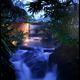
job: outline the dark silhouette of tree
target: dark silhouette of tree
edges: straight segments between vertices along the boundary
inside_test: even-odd
[[[58,19],[61,15],[63,10],[65,13],[64,9],[65,11],[67,7],[71,5],[69,4],[73,1],[71,0],[67,0],[66,2],[62,2],[62,3],[58,0],[38,0],[34,2],[31,2],[30,4],[29,11],[35,13],[41,11],[39,10],[43,10],[47,13],[45,13],[46,18],[47,16],[54,17],[56,19]],[[58,13],[60,14],[57,14]]]
[[[11,0],[1,0],[1,64],[2,68],[1,75],[1,80],[10,80],[12,77],[12,80],[15,80],[15,73],[13,69],[12,70],[12,66],[10,62],[9,61],[10,55],[16,48],[11,42],[12,39],[13,41],[14,37],[17,41],[17,38],[19,42],[20,38],[19,40],[18,37],[19,39],[19,35],[21,38],[22,34],[22,33],[17,31],[17,33],[15,33],[15,36],[10,35],[8,34],[14,30],[14,29],[13,25],[10,29],[9,27],[11,24],[15,22],[16,18],[21,17],[23,17],[23,19],[26,14],[25,10],[22,9],[17,6],[14,6]],[[12,38],[10,37],[12,36]]]
[[[44,10],[45,12],[44,16],[46,17],[50,17],[51,21],[49,22],[51,23],[50,26],[52,34],[54,32],[60,32],[62,36],[63,34],[65,37],[66,34],[69,35],[67,34],[68,32],[67,28],[68,30],[68,25],[69,27],[75,15],[77,18],[78,14],[78,9],[79,11],[78,7],[79,7],[77,3],[76,3],[72,0],[67,0],[64,2],[65,1],[61,2],[59,1],[61,0],[38,0],[34,2],[31,2],[30,4],[29,11],[33,13],[39,12],[40,10]],[[76,15],[77,13],[77,17]]]
[[[9,46],[10,44],[10,47],[13,46],[12,49],[14,47],[10,42],[8,33],[9,33],[14,30],[14,27],[13,27],[10,29],[8,29],[9,26],[16,21],[16,18],[21,17],[23,17],[23,19],[26,14],[25,10],[22,9],[17,6],[14,6],[11,0],[1,0],[2,4],[1,2],[1,37],[5,42],[6,43],[10,43],[6,46]],[[17,38],[16,37],[16,39],[17,39]],[[4,43],[3,42],[3,44],[4,44]],[[7,48],[6,47],[6,49],[7,49]]]
[[[27,15],[26,11],[25,10],[20,8],[21,7],[15,6],[14,6],[11,0],[2,0],[1,3],[1,15],[2,19],[5,18],[10,18],[8,19],[13,18],[14,20],[14,22],[17,17],[21,17]],[[6,14],[6,16],[2,15],[5,14]]]

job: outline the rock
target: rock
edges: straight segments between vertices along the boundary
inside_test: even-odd
[[[44,61],[40,61],[40,59],[39,58],[37,58],[38,56],[34,55],[35,54],[35,52],[37,52],[37,51],[34,51],[34,52],[32,51],[26,52],[25,54],[22,55],[23,60],[30,69],[34,78],[41,78],[45,76],[47,70],[47,62],[45,60]],[[38,54],[38,53],[37,54]]]
[[[19,49],[26,50],[33,50],[35,49],[31,47],[21,46],[20,45]]]
[[[43,78],[45,75],[47,71],[47,63],[46,62],[38,61],[37,61],[33,67],[31,69],[33,77],[34,78]]]
[[[58,64],[58,72],[59,70],[58,79],[61,80],[80,80],[78,79],[79,75],[79,69],[78,71],[79,67],[78,69],[79,65],[78,67],[79,60],[78,62],[79,51],[79,47],[77,46],[64,46],[64,45],[60,47],[56,49],[55,48],[54,54],[51,54],[49,58],[49,62],[48,63],[50,68],[54,63]]]

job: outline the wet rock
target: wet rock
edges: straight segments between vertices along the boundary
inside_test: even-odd
[[[41,61],[41,58],[40,60],[38,53],[39,55],[41,51],[38,49],[33,50],[35,51],[29,51],[22,55],[23,60],[30,69],[34,78],[41,78],[45,76],[47,69],[47,62],[45,60]],[[40,52],[39,53],[39,51],[40,51]],[[42,53],[41,52],[41,54],[42,54]],[[35,56],[35,54],[36,54],[36,55]]]
[[[20,45],[19,49],[24,50],[33,50],[35,49],[31,47],[21,46]]]
[[[33,67],[31,69],[33,77],[34,78],[43,78],[45,75],[47,71],[47,62],[37,61]]]
[[[78,59],[79,55],[79,47],[77,46],[64,46],[64,45],[60,47],[56,49],[55,48],[54,54],[52,54],[50,55],[48,65],[49,63],[49,67],[53,67],[51,66],[55,63],[58,64],[58,80],[79,80],[79,65],[78,67],[79,60],[78,62],[79,58]]]

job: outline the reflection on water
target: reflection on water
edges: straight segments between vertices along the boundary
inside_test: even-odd
[[[48,71],[48,63],[47,65],[48,58],[51,53],[49,52],[44,52],[42,48],[41,47],[37,48],[39,47],[32,47],[35,49],[33,51],[27,50],[17,50],[15,54],[11,56],[13,57],[10,58],[10,61],[13,65],[14,71],[15,69],[16,76],[16,80],[56,80],[57,74],[56,73],[57,69],[57,65],[55,65],[57,64],[53,65],[52,71]],[[40,75],[43,75],[43,77],[40,77]],[[35,78],[34,76],[35,73]]]
[[[31,42],[29,41],[33,42],[38,41],[38,42],[42,40],[42,38],[40,37],[31,37],[27,38],[27,37],[23,40],[24,44],[26,42]]]

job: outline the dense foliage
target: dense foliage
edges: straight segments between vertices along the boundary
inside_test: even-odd
[[[59,40],[63,43],[66,44],[71,44],[69,43],[73,44],[77,42],[78,41],[78,26],[77,28],[79,19],[78,17],[79,17],[78,11],[79,9],[79,4],[76,3],[72,0],[65,0],[67,1],[61,0],[36,0],[35,2],[31,2],[30,4],[29,11],[35,13],[41,11],[39,10],[43,10],[45,11],[45,15],[44,15],[45,17],[49,16],[51,20],[49,24],[50,25],[49,29],[50,28],[53,35],[54,37],[55,35],[58,39]],[[74,33],[75,35],[73,36],[72,34]],[[73,26],[72,28],[70,27]],[[73,37],[76,36],[77,36],[77,37]]]
[[[2,45],[1,46],[7,50],[7,53],[10,53],[15,50],[15,46],[10,42],[15,41],[16,41],[20,42],[22,37],[20,37],[24,34],[23,33],[16,30],[14,26],[11,26],[11,24],[16,23],[16,19],[22,17],[23,19],[26,14],[25,10],[22,9],[17,6],[14,6],[11,0],[2,0],[1,3],[2,1],[1,6],[1,39]],[[14,34],[16,35],[9,34],[12,32],[16,33]],[[6,54],[6,51],[5,52]]]

